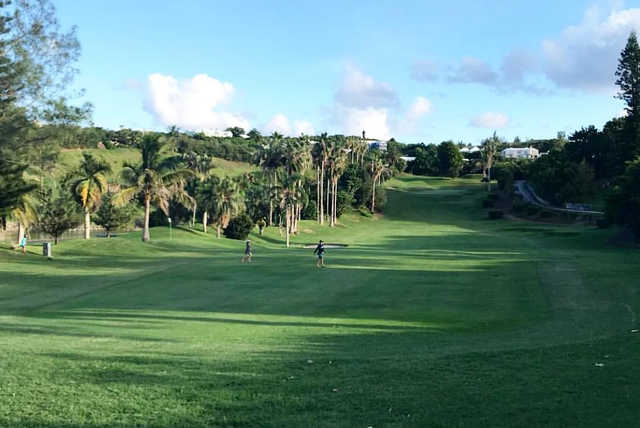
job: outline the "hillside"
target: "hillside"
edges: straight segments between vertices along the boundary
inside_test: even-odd
[[[640,345],[636,315],[640,309],[638,285],[640,254],[607,246],[610,232],[589,228],[488,221],[479,203],[484,194],[476,181],[405,176],[388,182],[389,203],[384,216],[346,215],[334,230],[305,220],[291,250],[285,249],[279,231],[269,228],[263,237],[253,233],[255,256],[252,265],[240,265],[243,243],[187,230],[152,229],[152,243],[141,244],[138,232],[110,240],[66,241],[55,248],[52,262],[38,256],[35,247],[27,257],[0,248],[0,384],[5,397],[0,408],[0,425],[63,426],[472,426],[633,426],[636,422],[640,375],[637,361]],[[327,250],[328,269],[317,270],[312,252],[299,246],[319,240],[347,244],[348,248]]]
[[[107,161],[112,167],[112,171],[111,178],[117,178],[125,162],[135,163],[140,161],[140,156],[139,151],[129,148],[115,148],[110,150],[102,149],[65,149],[61,152],[58,165],[54,172],[57,176],[61,176],[72,169],[81,162],[82,152],[88,152]],[[237,162],[219,158],[214,158],[214,174],[221,176],[234,176],[249,172],[255,169],[252,165],[242,162]]]

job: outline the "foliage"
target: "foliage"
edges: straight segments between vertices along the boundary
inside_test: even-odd
[[[50,235],[54,238],[54,243],[57,244],[60,236],[64,233],[80,224],[82,220],[82,218],[77,208],[77,205],[67,192],[63,192],[58,196],[51,190],[46,190],[42,196],[38,226],[40,230]]]
[[[438,147],[438,161],[439,171],[441,175],[449,177],[457,177],[462,169],[463,159],[461,152],[457,145],[451,141],[447,141],[441,143]]]
[[[631,32],[629,36],[625,47],[621,53],[619,61],[615,75],[617,79],[615,83],[619,87],[619,91],[616,96],[627,104],[626,111],[633,122],[637,125],[640,120],[640,46],[635,32]]]
[[[136,212],[136,208],[130,205],[122,206],[118,206],[113,203],[114,193],[107,193],[103,196],[102,203],[94,216],[94,222],[98,225],[104,228],[107,237],[110,237],[113,231],[123,228],[131,223]]]
[[[250,217],[245,214],[240,215],[232,218],[227,226],[224,230],[224,234],[227,238],[234,239],[242,240],[246,239],[253,228],[254,224]]]
[[[494,220],[501,219],[504,217],[504,213],[502,210],[496,209],[492,209],[488,211],[488,215],[489,219]]]
[[[620,176],[608,194],[606,208],[607,218],[612,222],[623,225],[628,225],[633,231],[637,239],[640,240],[640,157],[628,164],[623,175]]]
[[[415,152],[415,160],[410,163],[408,167],[414,175],[424,175],[435,176],[440,173],[438,153],[438,148],[435,144],[430,144],[425,146],[424,145],[416,147]]]

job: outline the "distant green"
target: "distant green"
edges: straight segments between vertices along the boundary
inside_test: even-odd
[[[304,220],[292,248],[285,249],[278,229],[268,229],[263,237],[253,233],[254,263],[240,264],[244,243],[182,229],[153,229],[151,244],[141,244],[138,232],[107,239],[67,241],[53,248],[54,260],[47,261],[34,246],[26,257],[3,246],[0,258],[0,426],[77,427],[136,426],[318,426],[322,427],[581,426],[637,426],[640,406],[640,333],[636,333],[640,308],[640,255],[637,249],[609,245],[611,231],[582,226],[554,226],[506,220],[489,221],[480,204],[486,193],[476,180],[403,176],[387,183],[388,203],[384,216],[345,215],[335,229]],[[312,249],[302,247],[320,240],[349,245],[345,249],[327,248],[325,270],[316,269]]]

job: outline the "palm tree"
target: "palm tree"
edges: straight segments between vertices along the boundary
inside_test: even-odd
[[[239,213],[242,209],[243,202],[237,183],[232,179],[226,176],[220,183],[216,192],[217,197],[213,204],[216,213],[217,237],[220,238],[222,229],[226,228],[231,218]]]
[[[375,214],[375,195],[376,187],[385,175],[392,172],[384,162],[379,157],[375,157],[370,160],[370,170],[372,182],[372,189],[371,212]]]
[[[28,228],[38,220],[37,210],[33,198],[28,194],[24,194],[18,201],[18,205],[9,213],[18,223],[18,245],[25,235]]]
[[[211,157],[207,154],[201,155],[192,151],[182,155],[182,159],[186,165],[194,174],[197,182],[201,183],[210,177],[215,166]],[[196,213],[198,204],[197,202],[197,198],[193,198],[192,223],[191,228],[195,226]],[[195,192],[196,189],[190,189]],[[204,225],[204,226],[206,230],[206,225]],[[191,184],[193,187],[193,182]]]
[[[196,189],[196,199],[202,211],[202,216],[203,232],[207,234],[207,227],[210,214],[213,214],[213,219],[218,217],[216,210],[216,203],[219,197],[220,179],[215,176],[211,176],[199,183]]]
[[[327,133],[322,133],[319,140],[316,143],[313,148],[313,152],[317,168],[317,198],[318,220],[320,224],[324,224],[324,182],[325,168],[327,165],[329,153],[328,146],[328,138]]]
[[[84,239],[90,239],[91,214],[97,211],[102,201],[102,196],[108,189],[106,174],[111,171],[110,165],[103,160],[95,158],[89,153],[83,153],[83,159],[78,169],[69,177],[71,190],[76,201],[81,207],[84,214]]]
[[[290,236],[292,228],[292,222],[295,214],[294,209],[298,203],[300,198],[300,191],[297,183],[301,177],[295,175],[284,177],[279,197],[280,208],[284,211],[285,215],[286,239],[286,246],[290,247]]]
[[[285,157],[282,144],[279,141],[279,139],[272,139],[269,145],[262,148],[259,159],[261,168],[265,171],[265,173],[269,178],[270,184],[273,189],[277,188],[277,170],[284,165]],[[269,221],[269,226],[273,226],[273,202],[270,200]]]
[[[169,202],[172,196],[184,197],[184,201],[189,199],[182,185],[187,177],[193,176],[192,172],[186,169],[176,169],[174,159],[163,159],[165,142],[159,134],[145,134],[138,146],[141,152],[142,160],[139,164],[133,164],[125,163],[122,174],[126,187],[116,196],[116,202],[121,206],[137,196],[141,198],[144,208],[144,226],[142,238],[144,243],[150,240],[149,224],[150,208],[152,203],[168,215]]]
[[[483,174],[486,174],[488,182],[488,191],[491,192],[491,170],[493,163],[495,157],[501,144],[501,141],[494,130],[493,137],[486,139],[481,143],[482,151],[481,151],[483,163]]]

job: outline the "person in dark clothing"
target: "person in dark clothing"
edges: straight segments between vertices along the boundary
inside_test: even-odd
[[[246,240],[245,252],[242,258],[242,262],[243,264],[246,260],[249,263],[251,263],[252,257],[252,250],[250,240]]]
[[[314,251],[314,254],[317,254],[318,258],[317,264],[316,264],[318,268],[324,267],[325,266],[324,262],[324,258],[323,258],[325,250],[325,246],[324,241],[320,240],[317,246]]]

